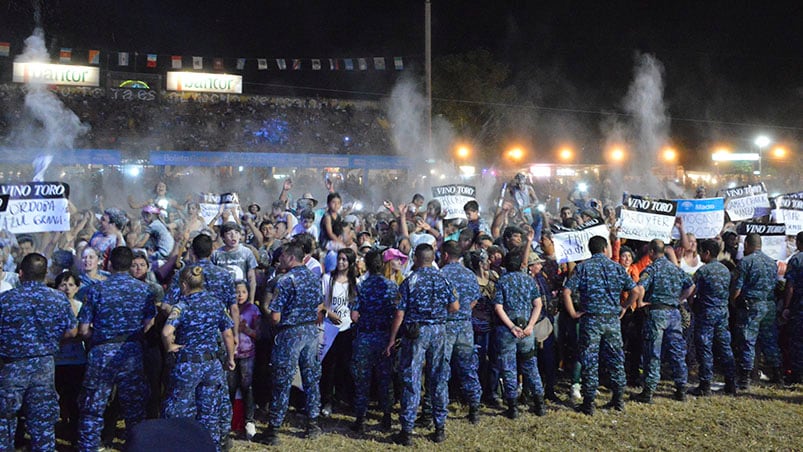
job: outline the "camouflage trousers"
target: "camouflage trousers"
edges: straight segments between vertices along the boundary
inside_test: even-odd
[[[226,390],[221,363],[215,356],[205,360],[199,359],[195,362],[186,359],[182,361],[182,352],[170,372],[166,399],[164,403],[164,418],[184,418],[195,419],[205,429],[216,444],[220,443],[221,431],[219,424],[220,414],[222,405],[232,406],[229,399],[221,400],[220,394]],[[231,420],[229,416],[229,428]]]
[[[453,365],[456,369],[458,379],[464,395],[471,406],[479,406],[482,393],[478,372],[479,363],[478,354],[475,348],[473,327],[470,319],[455,321],[446,321],[446,341],[444,351],[446,362],[444,370],[445,374],[444,378],[448,383]]]
[[[623,389],[626,383],[624,368],[624,355],[620,321],[617,315],[591,315],[587,314],[579,319],[579,333],[578,344],[580,355],[582,378],[582,393],[585,398],[594,400],[599,383],[599,368],[603,367],[606,375],[610,375],[611,390]],[[605,353],[601,355],[601,346]]]
[[[448,393],[448,381],[444,378],[446,361],[444,353],[445,345],[445,326],[441,324],[421,324],[418,338],[412,339],[404,337],[401,343],[399,365],[402,371],[403,386],[402,390],[400,419],[402,430],[411,432],[414,426],[421,398],[422,376],[425,362],[427,371],[427,392],[432,395],[432,410],[433,420],[436,427],[441,427],[445,425],[447,415]]]
[[[379,331],[366,333],[358,331],[353,343],[351,365],[351,370],[355,386],[354,410],[357,418],[364,417],[367,413],[372,377],[376,380],[380,399],[380,407],[383,413],[390,413],[392,406],[392,399],[390,394],[391,382],[391,359],[383,355],[389,339],[389,331]]]
[[[281,425],[288,409],[291,386],[296,370],[300,368],[303,387],[306,397],[305,403],[308,418],[317,420],[320,410],[320,391],[321,363],[318,357],[318,328],[313,324],[305,324],[280,330],[275,337],[275,344],[271,358],[271,364],[274,372],[273,379],[274,386],[270,406],[269,425],[277,427]]]
[[[768,367],[780,367],[780,351],[778,343],[778,328],[776,318],[776,306],[774,301],[757,301],[752,303],[748,301],[747,307],[737,309],[736,314],[734,336],[737,352],[737,366],[739,370],[746,373],[752,371],[755,358],[756,343],[760,345]]]
[[[55,369],[53,356],[26,358],[4,364],[0,369],[0,451],[13,451],[17,424],[17,415],[21,409],[25,417],[27,430],[31,439],[30,446],[32,451],[52,451],[56,449],[55,434],[55,425],[59,417],[58,397],[55,388],[54,377]]]
[[[500,372],[503,382],[503,395],[506,400],[518,398],[518,386],[517,369],[521,370],[524,386],[531,395],[543,395],[544,391],[537,364],[535,337],[532,335],[519,339],[514,336],[506,326],[501,325],[496,328],[496,337]]]
[[[660,379],[661,373],[661,361],[662,347],[666,349],[675,385],[686,385],[688,376],[685,359],[686,351],[686,343],[684,339],[681,321],[681,315],[678,309],[650,309],[647,314],[644,325],[644,345],[643,349],[644,357],[643,361],[645,377],[644,382],[644,388],[654,391]]]
[[[713,377],[713,368],[715,358],[721,365],[726,379],[732,379],[735,375],[735,362],[731,347],[731,336],[728,326],[728,307],[712,308],[707,307],[700,312],[695,312],[694,319],[694,338],[699,366],[698,374],[700,381],[711,381]]]

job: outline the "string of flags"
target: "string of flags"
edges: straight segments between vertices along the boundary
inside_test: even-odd
[[[389,58],[381,57],[337,58],[315,58],[309,59],[291,58],[236,58],[234,67],[240,71],[245,70],[249,61],[256,62],[256,68],[261,71],[270,70],[307,70],[320,71],[326,68],[330,71],[366,71],[370,69],[383,71],[391,69],[399,71],[404,69],[404,58],[400,56]],[[211,59],[211,69],[223,71],[227,68],[224,58],[206,58],[202,56],[194,56],[190,58],[180,55],[172,55],[168,56],[149,53],[145,54],[145,68],[157,68],[161,60],[171,69],[184,69],[186,62],[186,67],[201,71]],[[110,52],[108,62],[115,62],[114,56],[116,53],[116,66],[125,67],[137,64],[138,59],[142,54],[134,53],[132,58],[131,52]],[[59,55],[59,63],[68,64],[73,62],[74,57],[83,63],[83,52],[74,52],[72,48],[60,48]],[[89,49],[86,53],[86,63],[92,65],[100,65],[101,50]],[[11,44],[7,42],[0,42],[0,57],[9,57],[11,53]]]

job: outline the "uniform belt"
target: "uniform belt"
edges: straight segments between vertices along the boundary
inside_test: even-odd
[[[283,331],[291,328],[304,326],[308,325],[312,325],[316,323],[315,321],[310,321],[306,322],[303,322],[298,324],[290,325],[279,325],[277,328],[278,331]]]
[[[49,355],[40,355],[36,356],[16,357],[0,357],[0,362],[5,365],[24,360],[39,358],[47,356],[51,356]]]
[[[127,334],[123,334],[112,337],[98,342],[94,344],[95,346],[100,345],[111,343],[139,342],[143,338],[137,333],[129,333]]]
[[[617,317],[620,315],[617,313],[594,313],[586,312],[584,315],[596,317],[601,317],[610,318]]]
[[[649,310],[669,310],[678,309],[678,306],[674,305],[660,304],[651,304],[648,306]]]
[[[465,321],[469,321],[472,319],[468,318],[447,318],[446,321],[449,322],[456,322]]]
[[[217,359],[217,355],[213,353],[209,352],[205,352],[201,354],[188,354],[178,355],[176,358],[176,363],[183,363],[187,362],[196,363],[201,363],[212,360]]]

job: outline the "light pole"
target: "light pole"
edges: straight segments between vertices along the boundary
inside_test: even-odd
[[[755,138],[754,143],[757,147],[759,151],[758,167],[758,171],[757,175],[761,175],[762,171],[763,149],[767,147],[771,142],[767,136],[763,135],[760,135]]]

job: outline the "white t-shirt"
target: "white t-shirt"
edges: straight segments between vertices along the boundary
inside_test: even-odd
[[[348,283],[335,282],[333,287],[329,288],[332,280],[330,275],[326,274],[322,279],[322,286],[324,297],[324,304],[326,308],[336,313],[340,318],[341,322],[339,326],[339,331],[343,331],[347,330],[351,327],[350,306],[350,301],[348,291]],[[328,317],[325,321],[329,322]],[[330,296],[331,289],[331,298]]]

